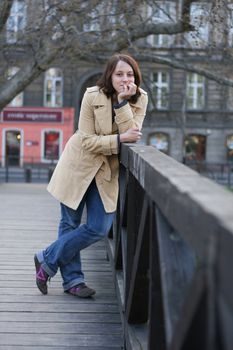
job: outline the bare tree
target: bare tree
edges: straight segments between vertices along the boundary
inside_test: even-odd
[[[179,0],[173,1],[178,10],[178,15],[163,22],[154,20],[153,13],[162,3],[154,0],[122,0],[107,2],[103,0],[91,0],[87,1],[77,0],[25,0],[27,12],[26,19],[22,19],[21,26],[12,37],[6,37],[10,29],[10,15],[14,5],[12,0],[2,0],[0,6],[0,59],[3,63],[0,68],[0,110],[43,72],[49,68],[54,61],[71,60],[84,60],[92,62],[102,62],[114,52],[130,49],[136,58],[143,61],[163,64],[201,74],[222,84],[233,86],[233,82],[228,76],[224,76],[221,71],[212,71],[208,66],[210,57],[203,56],[202,63],[195,65],[186,61],[179,56],[171,57],[161,55],[151,47],[143,44],[149,36],[162,34],[173,37],[187,32],[198,33],[198,28],[190,23],[190,14],[191,6],[194,0]],[[227,29],[223,25],[227,15],[228,2],[224,0],[211,0],[210,5],[210,11],[209,22],[217,23],[225,38]],[[230,50],[227,51],[225,46],[221,48],[215,41],[215,46],[210,45],[209,55],[216,57],[222,62],[223,58],[231,61],[232,57]],[[18,71],[10,80],[7,74],[8,64],[20,66]]]

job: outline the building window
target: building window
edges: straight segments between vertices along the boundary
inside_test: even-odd
[[[169,135],[165,133],[159,132],[154,132],[156,133],[149,134],[148,139],[148,144],[151,145],[155,147],[160,151],[167,154],[169,153]]]
[[[228,29],[227,27],[228,39],[228,43],[229,47],[233,47],[233,6],[232,4],[228,4],[227,15],[227,25]]]
[[[16,96],[15,97],[9,104],[9,106],[18,107],[24,106],[23,105],[23,92],[20,93]],[[19,68],[17,67],[12,67],[8,69],[7,74],[7,79],[11,80],[10,79],[19,71]]]
[[[228,135],[226,139],[227,156],[227,160],[229,161],[233,161],[233,135]]]
[[[195,31],[190,32],[185,35],[186,40],[187,40],[189,45],[193,47],[198,48],[204,47],[208,44],[209,30],[209,22],[208,24],[209,18],[209,5],[206,3],[200,3],[196,2],[198,3],[193,3],[191,6],[191,24],[195,27]]]
[[[164,2],[156,2],[153,7],[148,7],[148,15],[152,22],[155,23],[165,23],[174,22],[176,19],[176,12],[175,3],[166,1]],[[174,36],[170,35],[163,34],[160,34],[156,35],[152,35],[148,36],[148,42],[151,46],[156,47],[168,47],[173,44],[174,38]]]
[[[62,72],[60,69],[56,68],[51,68],[46,72],[45,77],[45,83],[44,102],[44,106],[49,107],[62,107],[63,103],[63,83]]]
[[[98,4],[89,12],[87,17],[87,21],[83,23],[83,28],[84,32],[86,32],[93,31],[93,32],[102,30],[101,29],[101,23],[103,19],[104,16],[103,15],[105,12],[105,5],[108,5],[107,4],[101,3],[99,4]]]
[[[14,0],[9,17],[6,24],[6,34],[7,42],[12,44],[17,42],[20,38],[20,33],[22,36],[22,31],[23,31],[26,25],[26,5],[24,1],[22,0]]]
[[[233,110],[233,88],[231,87],[229,87],[228,92],[228,98],[227,105],[228,109]]]
[[[203,109],[205,104],[204,92],[205,82],[205,78],[195,73],[188,73],[187,78],[187,89],[186,93],[187,101],[187,109],[194,110],[199,109]]]
[[[186,136],[185,141],[185,146],[184,144],[185,150],[185,161],[203,161],[205,160],[206,148],[206,136],[197,134],[190,134]]]
[[[158,71],[160,72],[156,72],[152,73],[152,96],[155,100],[155,107],[158,109],[168,109],[169,103],[169,74],[166,72]]]
[[[60,131],[52,130],[45,130],[43,133],[43,143],[42,141],[43,147],[43,157],[42,155],[43,160],[51,160],[56,161],[59,159],[61,148],[61,133]]]
[[[83,32],[92,32],[96,34],[99,32],[101,33],[104,26],[108,30],[108,34],[114,34],[116,29],[118,30],[121,25],[126,24],[125,15],[120,9],[118,0],[114,0],[110,1],[103,1],[95,5],[91,11],[89,11],[88,16],[85,17],[83,25]]]

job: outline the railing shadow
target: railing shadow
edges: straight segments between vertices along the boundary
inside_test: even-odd
[[[135,350],[140,349],[161,350],[213,350],[224,349],[229,350],[233,348],[233,308],[232,281],[230,267],[232,262],[233,240],[233,222],[232,218],[233,196],[218,185],[189,168],[149,146],[128,145],[124,144],[121,151],[120,188],[117,217],[107,243],[109,256],[114,274],[124,331],[125,348]]]

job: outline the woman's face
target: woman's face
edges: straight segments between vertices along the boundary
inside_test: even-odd
[[[118,94],[123,91],[124,91],[124,87],[126,84],[126,86],[135,81],[134,73],[132,67],[127,63],[123,61],[119,61],[116,66],[114,71],[112,75],[112,84],[117,94]]]

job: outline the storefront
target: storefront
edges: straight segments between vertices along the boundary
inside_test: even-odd
[[[159,132],[153,132],[155,133],[150,133],[148,136],[148,144],[153,146],[155,147],[162,152],[166,154],[169,154],[169,136],[167,133]]]
[[[9,165],[12,166],[22,166],[26,164],[46,164],[55,163],[58,159],[67,141],[74,132],[74,108],[50,108],[8,107],[1,112],[0,127],[0,154],[1,166]]]
[[[228,135],[226,139],[226,143],[227,155],[227,160],[229,161],[233,161],[233,135]]]
[[[206,135],[194,134],[188,134],[185,139],[185,145],[184,143],[185,151],[185,161],[205,161],[206,159]]]

